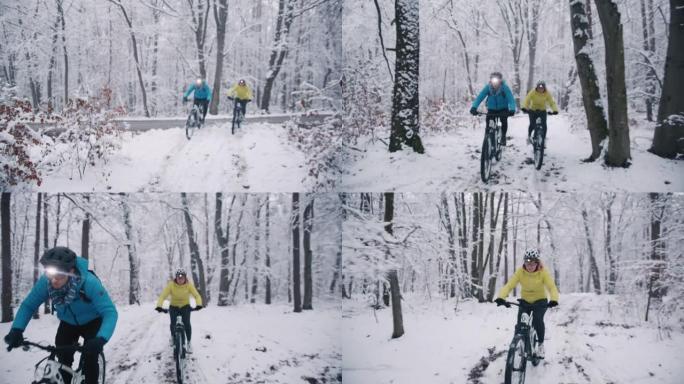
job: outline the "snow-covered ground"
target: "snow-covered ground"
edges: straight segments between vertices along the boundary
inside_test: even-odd
[[[332,383],[341,382],[340,308],[330,306],[295,314],[288,305],[243,305],[236,307],[211,307],[192,313],[193,339],[188,371],[191,383]],[[107,366],[106,382],[114,384],[135,383],[175,383],[175,369],[170,341],[168,315],[155,312],[153,303],[141,306],[119,306],[119,320],[113,338],[105,347]],[[3,347],[0,353],[0,383],[12,383],[29,382],[33,375],[33,365],[46,354],[35,350],[15,350],[8,352]],[[59,320],[50,315],[30,322],[25,334],[26,339],[52,344]],[[0,324],[0,334],[4,335],[9,331],[10,323]]]
[[[469,384],[502,383],[507,348],[513,335],[517,308],[499,307],[491,303],[461,302],[455,312],[452,303],[417,304],[417,300],[405,297],[403,318],[406,334],[398,339],[391,339],[392,321],[390,308],[377,312],[377,322],[371,308],[355,302],[347,303],[344,308],[343,333],[343,374],[345,383],[440,383]],[[537,367],[528,366],[526,382],[531,384],[590,383],[660,383],[680,384],[684,375],[684,334],[681,329],[671,331],[670,337],[662,335],[653,322],[644,323],[619,303],[618,297],[583,294],[561,294],[560,306],[547,311],[545,318],[546,328],[546,359]]]
[[[378,191],[440,192],[444,190],[457,191],[478,191],[482,189],[569,192],[583,192],[600,190],[633,192],[674,191],[684,191],[684,161],[663,159],[648,152],[653,133],[644,128],[630,127],[632,165],[628,168],[609,168],[603,165],[602,159],[593,163],[582,163],[582,159],[588,157],[591,148],[589,135],[586,130],[572,127],[567,115],[549,116],[548,121],[547,148],[542,169],[538,171],[534,169],[532,158],[532,147],[526,144],[527,129],[529,122],[527,115],[518,115],[509,119],[508,142],[501,162],[492,164],[492,177],[487,185],[480,180],[480,154],[484,132],[484,118],[478,118],[475,129],[463,129],[445,134],[431,134],[422,136],[427,153],[420,155],[408,150],[390,154],[382,141],[365,139],[358,147],[364,152],[350,151],[357,159],[348,165],[340,185],[340,190],[361,192]]]
[[[310,189],[305,162],[305,155],[288,142],[286,132],[281,125],[258,123],[247,124],[234,135],[230,134],[230,124],[214,125],[210,124],[193,134],[192,140],[187,140],[184,129],[151,130],[138,134],[125,134],[121,147],[107,163],[87,168],[83,179],[78,178],[78,173],[66,167],[45,175],[42,185],[35,188],[40,191],[81,192],[105,192],[109,191],[126,192],[209,192],[216,191],[239,192],[286,192]]]

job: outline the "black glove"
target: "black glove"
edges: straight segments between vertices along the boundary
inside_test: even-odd
[[[159,307],[156,307],[155,310],[160,313],[163,313],[164,312],[163,308]]]
[[[246,102],[250,102],[253,100],[251,99],[246,99]]]
[[[197,306],[193,309],[196,311],[198,311],[204,308],[202,305],[195,305]]]
[[[504,306],[508,308],[510,307],[510,304],[505,301],[505,300],[501,298],[497,298],[495,301],[495,302],[497,305],[498,306]]]
[[[509,109],[508,114],[508,116],[513,116],[515,115],[515,111],[510,111]]]
[[[85,341],[83,350],[84,354],[98,354],[102,352],[104,344],[107,343],[105,339],[101,337],[96,337]]]
[[[477,109],[473,107],[473,108],[470,109],[470,113],[475,116],[478,115]]]
[[[529,113],[529,110],[525,108],[521,108],[521,111],[525,114]]]
[[[183,103],[185,103],[189,100],[188,99],[187,97],[183,97],[182,99]]]
[[[550,308],[558,306],[558,302],[553,300],[551,300],[548,304],[547,306]]]
[[[548,113],[550,115],[556,115],[559,113],[557,111],[553,111]]]
[[[7,343],[8,347],[7,346],[8,351],[12,349],[13,348],[17,348],[22,345],[23,339],[23,331],[20,330],[16,328],[12,328],[8,334],[4,337],[4,341]]]

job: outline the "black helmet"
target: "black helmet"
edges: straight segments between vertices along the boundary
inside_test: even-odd
[[[524,261],[526,262],[530,261],[535,262],[539,262],[540,257],[539,256],[539,251],[536,249],[529,249],[525,251],[524,257]]]
[[[55,247],[48,250],[41,256],[40,263],[45,267],[52,266],[63,272],[69,272],[75,267],[76,261],[76,254],[70,249],[66,247]]]
[[[187,277],[187,275],[184,269],[181,268],[176,271],[175,276],[177,278],[181,276],[186,277]]]
[[[244,86],[246,85],[246,81],[244,79],[240,79],[238,82],[239,85]]]
[[[546,89],[546,82],[543,80],[539,80],[536,85],[536,88],[540,88],[539,87]]]
[[[502,81],[503,77],[503,76],[501,72],[495,71],[497,72],[492,72],[490,75],[490,79],[495,77]]]

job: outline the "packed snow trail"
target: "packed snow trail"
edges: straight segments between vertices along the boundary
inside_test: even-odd
[[[424,134],[422,138],[426,154],[415,154],[410,149],[389,154],[385,144],[379,140],[371,141],[366,137],[349,153],[357,159],[348,163],[340,186],[341,190],[363,192],[377,191],[440,192],[446,190],[453,191],[512,190],[550,192],[584,192],[592,190],[643,192],[684,190],[684,161],[663,159],[647,152],[653,134],[647,128],[630,127],[632,164],[629,168],[609,168],[603,165],[603,158],[591,163],[581,162],[590,152],[589,134],[586,130],[574,127],[565,115],[549,116],[546,149],[542,168],[538,171],[534,168],[532,146],[526,143],[529,120],[526,114],[509,118],[508,139],[501,161],[492,163],[492,177],[487,185],[480,180],[480,156],[484,132],[484,118],[473,119],[474,129],[461,129],[447,133]]]
[[[192,353],[188,355],[186,370],[188,383],[297,383],[318,382],[341,383],[340,312],[338,307],[326,307],[322,304],[317,310],[294,314],[289,306],[275,305],[245,305],[234,307],[210,307],[191,314],[193,330]],[[106,382],[112,384],[135,383],[175,383],[175,368],[169,330],[169,315],[155,312],[153,302],[140,306],[118,306],[119,318],[113,338],[105,347],[107,365]],[[3,347],[0,353],[0,384],[27,382],[33,377],[34,364],[47,355],[43,352],[16,350],[8,352]],[[24,335],[27,339],[51,345],[59,322],[54,316],[41,316],[40,320],[32,320]],[[11,323],[0,324],[0,334],[5,335],[9,330]]]
[[[41,191],[84,192],[99,191],[136,192],[208,192],[217,191],[240,192],[282,192],[308,189],[309,184],[305,163],[305,155],[288,142],[286,132],[281,125],[257,124],[246,124],[234,135],[230,135],[230,125],[208,125],[195,132],[191,140],[187,140],[184,129],[153,130],[138,134],[125,134],[121,147],[107,163],[87,168],[82,180],[65,167],[57,171],[45,175],[43,184],[36,190]]]
[[[353,303],[345,309],[343,353],[343,371],[345,382],[356,384],[371,383],[409,383],[426,382],[435,383],[502,384],[507,350],[513,336],[517,308],[496,307],[493,303],[462,302],[455,313],[453,308],[454,302],[436,302],[423,304],[406,296],[404,311],[405,335],[397,339],[390,339],[392,327],[391,310],[384,309],[377,312],[377,323],[371,309],[366,308],[360,303]],[[681,357],[684,352],[684,332],[672,329],[669,336],[661,334],[655,323],[642,323],[642,313],[632,313],[620,304],[616,296],[584,294],[561,294],[560,306],[548,310],[545,319],[546,326],[545,359],[537,368],[528,364],[525,384],[638,383],[678,384],[684,375]]]

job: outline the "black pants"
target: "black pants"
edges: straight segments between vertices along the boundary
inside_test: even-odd
[[[243,116],[247,115],[246,114],[246,108],[248,101],[245,99],[241,99],[235,98],[235,103],[239,103],[242,111]]]
[[[69,324],[65,322],[60,322],[55,339],[55,347],[75,345],[81,336],[85,341],[95,338],[100,328],[102,321],[101,317],[90,322],[79,326]],[[99,372],[98,359],[98,354],[85,354],[83,357],[85,380],[85,384],[97,384]],[[60,363],[71,367],[74,359],[74,351],[67,352],[63,351],[56,354],[57,358]],[[70,383],[71,379],[71,375],[63,371],[62,373],[65,379],[65,383]]]
[[[495,118],[494,117],[490,117],[489,114],[502,115],[504,116],[500,117],[502,128],[502,137],[506,137],[507,127],[507,123],[508,115],[507,117],[508,110],[488,110],[488,114],[486,118],[486,126],[488,127],[490,123],[491,120],[495,120]]]
[[[190,321],[190,315],[191,309],[190,304],[182,307],[169,306],[169,313],[171,321],[170,324],[170,332],[173,339],[176,322],[176,318],[179,314],[181,317],[184,325],[186,337],[188,343],[191,339],[191,333],[192,333]]]
[[[537,117],[541,118],[541,124],[543,128],[542,133],[542,137],[545,139],[547,128],[547,111],[532,111],[532,110],[528,112],[530,122],[528,129],[528,137],[532,137],[531,136],[536,127],[536,121]]]
[[[545,335],[545,327],[543,319],[545,313],[547,309],[547,305],[548,303],[547,299],[543,299],[530,303],[522,300],[520,305],[517,317],[519,323],[522,313],[532,314],[533,318],[533,322],[532,324],[537,334],[539,342],[543,343]]]
[[[192,104],[199,106],[202,114],[202,120],[203,122],[206,116],[209,104],[209,100],[205,99],[194,99],[194,103]]]

